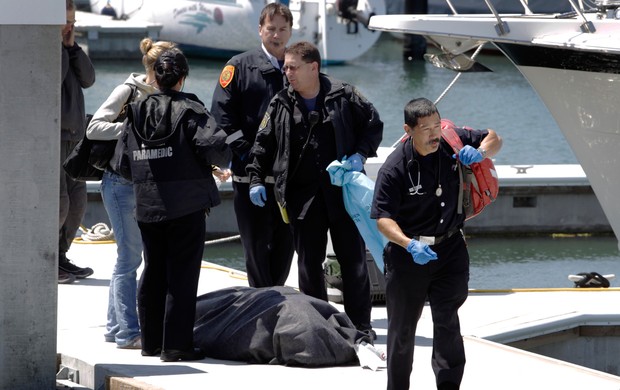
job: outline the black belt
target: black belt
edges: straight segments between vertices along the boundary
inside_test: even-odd
[[[414,238],[422,243],[429,245],[435,245],[440,243],[446,240],[455,234],[461,231],[461,230],[456,228],[447,232],[446,234],[438,236],[413,236],[413,240]]]

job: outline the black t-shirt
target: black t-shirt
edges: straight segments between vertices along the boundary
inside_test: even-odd
[[[375,219],[388,217],[395,220],[404,233],[409,236],[417,235],[434,236],[442,235],[454,228],[461,228],[466,215],[457,213],[459,187],[460,183],[456,160],[452,156],[454,152],[451,146],[443,139],[437,152],[422,157],[413,150],[411,139],[407,139],[390,154],[379,171],[376,183],[373,203],[370,217]],[[489,133],[485,130],[472,130],[456,129],[464,144],[478,148],[483,138]],[[436,191],[440,186],[442,191]]]

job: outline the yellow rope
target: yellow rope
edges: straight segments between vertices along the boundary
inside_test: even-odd
[[[205,269],[209,269],[218,271],[225,272],[227,273],[229,277],[241,280],[247,280],[247,276],[243,273],[239,271],[229,268],[220,266],[212,263],[204,262],[201,266],[201,268]]]
[[[472,293],[506,293],[529,292],[601,292],[605,291],[612,292],[616,292],[620,291],[620,288],[616,287],[604,288],[578,288],[572,287],[574,288],[523,288],[501,289],[470,289],[469,292]]]
[[[73,239],[73,243],[78,244],[112,244],[116,243],[115,240],[106,240],[96,241],[84,240],[80,237],[77,237]]]
[[[78,244],[111,244],[116,242],[113,238],[109,239],[101,240],[96,239],[90,240],[84,240],[81,236],[79,237],[75,237],[72,242]],[[80,230],[86,234],[91,232],[99,225],[103,225],[107,230],[107,225],[103,224],[104,223],[100,223],[95,225],[90,229],[82,225],[79,226],[79,230]],[[113,237],[112,233],[110,235]]]

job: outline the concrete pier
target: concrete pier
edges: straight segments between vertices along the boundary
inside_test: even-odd
[[[65,0],[7,0],[0,15],[0,69],[3,75],[3,87],[0,92],[0,131],[2,138],[0,145],[0,267],[0,389],[55,389],[57,314],[57,249],[58,233],[60,102],[61,37],[60,30],[66,19]]]

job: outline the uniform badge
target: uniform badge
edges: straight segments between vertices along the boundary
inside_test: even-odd
[[[222,88],[226,88],[230,83],[232,80],[234,75],[235,67],[232,65],[227,65],[222,71],[219,80],[219,82]]]
[[[270,118],[270,116],[268,112],[266,112],[260,124],[258,131],[260,131],[266,127],[268,122]]]

